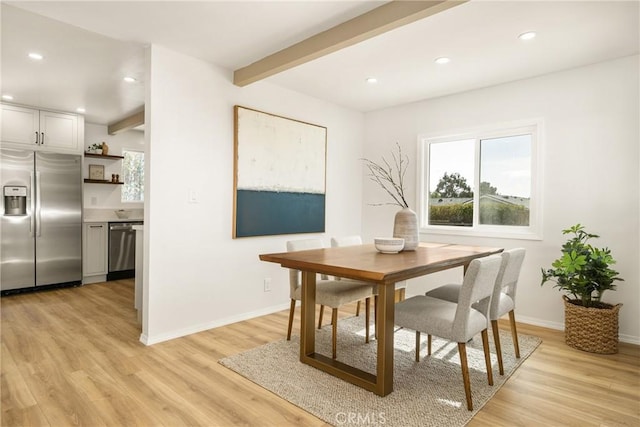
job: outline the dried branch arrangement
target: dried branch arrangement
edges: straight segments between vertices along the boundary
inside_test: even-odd
[[[384,156],[381,163],[377,163],[366,158],[362,159],[369,171],[368,175],[369,179],[375,182],[391,196],[394,202],[380,203],[371,204],[377,206],[386,204],[397,205],[403,208],[408,208],[409,206],[405,198],[404,191],[404,181],[409,162],[408,156],[402,154],[402,150],[400,144],[396,143],[398,153],[392,152],[392,160],[390,163]]]

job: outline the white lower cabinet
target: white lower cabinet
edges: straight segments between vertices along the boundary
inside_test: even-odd
[[[92,283],[106,280],[108,265],[108,223],[104,222],[96,223],[89,222],[84,224],[83,237],[83,283]]]

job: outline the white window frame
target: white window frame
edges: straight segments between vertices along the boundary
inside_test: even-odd
[[[123,186],[121,193],[121,197],[120,199],[121,203],[132,203],[137,204],[144,203],[144,192],[143,195],[143,199],[141,200],[123,200],[124,190],[124,186],[126,186],[126,182]],[[125,152],[131,152],[140,153],[145,157],[146,157],[145,152],[144,150],[136,148],[124,148],[123,147],[122,152],[123,157],[125,156]],[[124,179],[124,169],[123,171],[123,181]],[[124,167],[124,159],[123,161],[123,169]]]
[[[529,119],[512,122],[491,125],[473,129],[435,134],[424,134],[418,135],[418,149],[419,157],[416,186],[418,193],[416,198],[419,202],[419,213],[420,233],[431,235],[451,235],[533,240],[542,240],[543,162],[543,151],[544,129],[542,119]],[[531,149],[531,189],[529,209],[530,213],[529,226],[484,225],[479,223],[479,212],[480,182],[480,140],[526,134],[532,134]],[[433,225],[428,224],[430,186],[428,169],[429,161],[429,144],[434,143],[451,142],[466,139],[473,139],[475,148],[474,165],[474,202],[473,225],[469,227]]]

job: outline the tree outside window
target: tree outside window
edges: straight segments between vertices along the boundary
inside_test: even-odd
[[[144,153],[137,151],[123,150],[123,157],[124,155],[123,166],[124,184],[122,190],[122,202],[144,202]]]

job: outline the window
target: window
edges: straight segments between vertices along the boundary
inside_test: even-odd
[[[541,202],[538,165],[538,157],[541,152],[539,135],[542,122],[529,121],[525,124],[491,128],[449,136],[423,136],[419,137],[422,156],[422,166],[420,184],[420,212],[421,230],[427,233],[460,234],[499,237],[511,237],[539,239]]]
[[[123,166],[124,184],[122,190],[121,202],[140,202],[144,201],[144,153],[137,151],[123,150],[123,157],[124,155]]]

